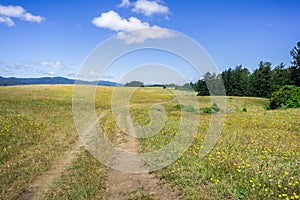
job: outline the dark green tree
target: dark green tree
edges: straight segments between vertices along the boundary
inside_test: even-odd
[[[196,84],[194,84],[194,90],[197,92],[199,93],[196,95],[201,96],[209,96],[210,94],[206,84],[204,80],[203,79],[199,79],[201,80],[198,80]]]
[[[140,81],[132,81],[127,83],[123,86],[128,87],[143,87],[144,85],[144,83]]]
[[[223,71],[221,75],[223,80],[226,91],[226,95],[229,96],[234,96],[235,94],[233,86],[234,85],[233,82],[235,81],[233,71],[230,67],[228,70]]]
[[[225,70],[221,75],[224,82],[224,85],[226,89],[226,95],[231,96],[249,96],[250,94],[249,90],[250,88],[250,83],[249,79],[250,73],[248,69],[242,67],[242,65],[238,65],[233,71],[230,67],[229,70]]]
[[[251,83],[251,96],[262,97],[270,98],[272,92],[271,89],[271,63],[269,62],[262,62],[262,60],[259,64],[259,68],[254,70],[254,71],[251,75],[250,79]]]
[[[278,90],[281,87],[285,85],[289,84],[289,80],[290,73],[289,69],[286,69],[284,64],[282,63],[281,63],[272,70],[271,83],[271,91],[274,92]]]
[[[270,108],[272,109],[276,109],[284,106],[292,108],[300,107],[300,87],[299,87],[287,85],[282,87],[279,90],[273,93],[272,94],[270,101]]]
[[[293,61],[291,62],[292,66],[291,65],[289,69],[290,71],[290,84],[293,85],[300,86],[300,41],[299,43],[298,41],[297,46],[295,46],[290,52],[291,57],[292,55]]]
[[[225,90],[221,75],[219,74],[218,76],[216,73],[212,73],[208,72],[204,74],[202,79],[199,80],[194,87],[197,88],[194,90],[198,92],[198,96],[206,96],[210,95],[217,96],[221,96],[225,95]]]

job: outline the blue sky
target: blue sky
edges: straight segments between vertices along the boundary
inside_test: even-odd
[[[275,66],[282,62],[288,66],[291,60],[289,52],[300,39],[300,1],[296,0],[233,0],[229,1],[203,0],[176,1],[172,0],[91,0],[87,1],[79,0],[66,1],[58,0],[47,1],[33,0],[28,1],[22,0],[0,0],[0,76],[8,77],[12,76],[21,77],[60,76],[73,78],[88,55],[90,51],[103,41],[117,33],[129,31],[136,28],[155,27],[166,28],[178,31],[192,38],[206,49],[216,64],[220,71],[241,64],[251,70],[257,67],[259,61],[269,61]],[[117,69],[115,71],[110,70],[104,79],[115,81],[121,76],[116,73],[122,71]],[[135,56],[126,60],[117,67],[127,66]],[[196,73],[191,79],[197,79],[198,75]]]

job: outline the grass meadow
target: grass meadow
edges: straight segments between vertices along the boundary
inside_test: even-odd
[[[226,114],[226,119],[217,143],[213,149],[203,158],[198,158],[198,151],[202,148],[202,144],[211,119],[211,114],[202,113],[201,109],[211,105],[211,97],[197,97],[200,108],[188,109],[181,108],[172,90],[157,88],[138,88],[130,100],[130,113],[134,122],[141,125],[146,125],[150,123],[149,110],[154,103],[160,103],[164,107],[168,117],[164,128],[157,134],[148,138],[140,139],[141,152],[150,152],[161,148],[170,142],[178,130],[181,112],[188,112],[192,114],[200,114],[199,125],[192,144],[188,149],[177,161],[153,174],[178,189],[185,199],[299,199],[300,191],[300,109],[294,109],[267,111],[263,108],[268,104],[268,99],[245,97],[227,97],[227,108],[233,111]],[[17,199],[24,191],[28,190],[31,181],[51,167],[64,151],[68,149],[78,138],[72,115],[72,99],[73,85],[34,85],[32,86],[20,86],[0,87],[0,186],[1,190],[0,199]],[[83,149],[59,178],[55,179],[43,199],[105,199],[105,175],[106,167],[101,164],[87,151]],[[96,112],[100,115],[104,110],[109,110],[111,103],[111,96],[115,87],[97,87],[95,101]],[[114,141],[114,134],[119,131],[113,115],[109,112],[99,123],[109,138]],[[195,95],[191,91],[185,95]],[[122,88],[125,92],[128,88]]]

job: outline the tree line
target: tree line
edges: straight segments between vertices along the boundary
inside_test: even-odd
[[[195,83],[190,83],[191,87],[196,91],[197,91],[199,96],[205,96],[210,95],[209,90],[206,83],[210,83],[223,81],[227,96],[245,96],[262,97],[269,98],[273,95],[271,94],[283,86],[288,85],[294,85],[300,88],[300,42],[296,43],[298,44],[289,52],[292,58],[291,66],[287,67],[282,63],[277,66],[273,67],[270,62],[265,62],[261,61],[256,69],[252,73],[246,68],[241,65],[237,66],[234,69],[230,68],[224,71],[220,74],[212,74],[208,72],[199,80]],[[217,86],[213,88],[217,90]]]

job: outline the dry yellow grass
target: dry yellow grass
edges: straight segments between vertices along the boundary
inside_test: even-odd
[[[264,106],[268,103],[268,99],[240,97],[227,97],[227,107],[233,112],[226,114],[226,120],[217,144],[214,148],[205,158],[199,159],[197,154],[200,149],[211,118],[210,114],[202,114],[200,109],[185,110],[193,114],[200,113],[201,119],[197,133],[191,146],[178,160],[169,166],[157,172],[157,175],[172,184],[177,186],[187,199],[299,199],[300,183],[299,171],[300,143],[300,109],[295,109],[272,111],[265,111]],[[1,199],[15,199],[28,188],[29,184],[36,176],[45,172],[66,149],[78,139],[72,116],[72,98],[73,86],[51,85],[28,86],[0,87],[0,100],[1,104],[0,123],[1,150],[0,165],[0,177]],[[154,103],[161,103],[165,108],[168,118],[166,125],[159,134],[146,139],[140,139],[143,151],[152,151],[160,148],[169,143],[178,130],[181,112],[179,102],[173,99],[174,95],[171,90],[166,90],[158,88],[139,88],[130,99],[130,110],[134,122],[143,125],[150,123],[149,110]],[[78,156],[73,164],[60,179],[56,180],[45,198],[86,198],[103,194],[103,168],[89,153],[85,152]],[[105,110],[110,109],[111,95],[114,91],[114,87],[97,87],[96,94],[96,111],[99,115]],[[99,123],[112,140],[117,129],[114,117],[108,112],[107,116]],[[210,97],[198,97],[199,108],[210,106]],[[74,175],[87,172],[95,175],[83,177]],[[92,181],[95,176],[102,180],[98,185]],[[84,187],[84,183],[92,183],[92,187]],[[125,91],[130,89],[120,88]]]

